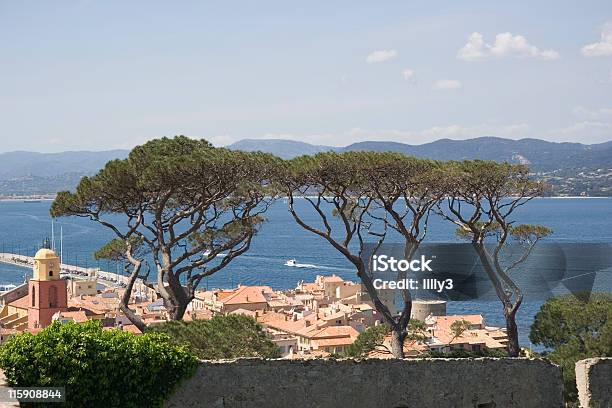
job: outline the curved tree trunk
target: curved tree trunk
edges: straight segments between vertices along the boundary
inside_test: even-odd
[[[127,256],[129,261],[132,265],[132,271],[130,275],[129,280],[119,304],[119,308],[132,323],[142,332],[146,331],[147,326],[141,318],[133,311],[129,307],[129,303],[135,282],[138,279],[141,267],[141,261],[134,259],[129,248],[127,251]]]
[[[125,314],[128,319],[133,324],[142,332],[144,333],[146,331],[147,327],[143,320],[122,301],[119,306],[121,311]]]
[[[509,357],[518,357],[520,353],[520,348],[518,336],[518,328],[516,322],[516,311],[509,310],[505,310],[504,313],[506,320],[506,326],[508,338],[508,353]]]

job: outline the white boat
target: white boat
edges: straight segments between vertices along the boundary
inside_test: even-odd
[[[286,266],[300,268],[316,268],[316,265],[308,264],[303,264],[297,263],[295,259],[290,259],[286,261],[284,265]]]
[[[8,284],[4,285],[0,285],[0,293],[4,293],[12,290],[16,288],[16,285]]]

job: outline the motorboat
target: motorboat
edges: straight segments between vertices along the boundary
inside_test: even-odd
[[[10,284],[3,284],[5,285],[0,285],[0,293],[3,293],[8,292],[16,288],[16,285]]]
[[[291,267],[302,268],[317,268],[317,266],[316,265],[308,264],[303,264],[297,263],[296,259],[290,259],[285,262],[285,266]]]

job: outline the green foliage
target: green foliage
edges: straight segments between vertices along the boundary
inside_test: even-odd
[[[470,322],[466,320],[462,319],[461,320],[457,320],[452,323],[450,327],[450,330],[453,336],[451,342],[455,340],[456,338],[461,336],[465,331],[469,329],[470,325]]]
[[[253,237],[265,219],[263,215],[277,195],[277,191],[270,179],[282,169],[280,159],[266,153],[233,151],[225,148],[215,148],[205,140],[195,140],[180,135],[173,138],[155,139],[134,148],[126,159],[109,161],[95,176],[82,178],[75,192],[59,192],[50,209],[52,217],[71,216],[87,217],[111,230],[117,238],[99,250],[96,256],[120,261],[127,258],[125,243],[132,243],[139,248],[132,248],[131,255],[140,259],[138,252],[144,247],[159,267],[154,269],[158,281],[168,284],[158,288],[172,320],[181,318],[202,279],[221,270],[236,258],[249,250]],[[226,255],[220,259],[215,256],[221,253]]]
[[[368,353],[373,350],[378,346],[382,345],[386,335],[390,333],[390,327],[386,324],[382,324],[370,327],[358,335],[357,339],[345,349],[344,356],[346,357],[359,358],[363,358],[367,357]]]
[[[553,233],[552,229],[542,225],[532,224],[521,224],[514,226],[510,224],[508,227],[508,234],[519,243],[530,243],[548,236]],[[471,224],[471,228],[467,226],[456,228],[456,235],[460,238],[469,239],[473,238],[474,232],[470,229],[473,228],[484,237],[497,236],[501,235],[501,227],[499,223],[495,221],[491,222],[478,221]]]
[[[182,321],[175,321],[151,326],[150,331],[166,333],[174,344],[186,346],[189,350],[200,358],[208,360],[247,357],[278,358],[280,354],[279,348],[272,342],[256,320],[248,316],[231,314],[226,316],[220,315],[215,316],[210,320],[197,320],[188,322]]]
[[[550,299],[545,302],[536,316],[530,332],[530,340],[535,344],[541,344],[549,348],[556,348],[576,340],[583,344],[585,350],[594,346],[599,340],[603,340],[601,336],[605,334],[608,326],[612,325],[612,293],[592,293],[588,302],[584,302],[576,297],[569,295]],[[608,345],[612,347],[612,342]]]
[[[127,247],[126,240],[115,238],[108,242],[94,253],[95,260],[125,261],[127,257],[126,256]],[[147,253],[147,248],[144,247],[142,239],[135,237],[131,237],[128,242],[129,242],[131,248],[132,256],[138,259],[143,257]]]
[[[593,293],[587,303],[570,295],[550,299],[545,302],[536,316],[530,332],[530,340],[535,344],[540,344],[552,349],[546,357],[563,368],[563,373],[565,385],[565,396],[567,401],[575,401],[577,397],[575,378],[575,363],[582,359],[594,357],[612,357],[612,293]]]
[[[406,339],[409,340],[418,342],[423,343],[429,336],[427,332],[427,327],[424,321],[419,320],[415,319],[410,319],[407,327],[406,334]]]
[[[547,227],[542,225],[532,224],[520,224],[515,226],[511,226],[510,231],[510,235],[516,240],[520,243],[525,242],[533,242],[536,240],[544,238],[552,234],[553,230]]]
[[[369,327],[364,332],[360,333],[356,340],[345,349],[342,357],[360,358],[366,358],[370,352],[383,345],[385,337],[391,333],[391,327],[387,324],[380,324],[380,325]],[[427,336],[425,323],[419,320],[411,319],[407,326],[405,339],[413,341],[422,342],[426,340]]]
[[[0,349],[0,364],[11,386],[26,387],[66,387],[67,407],[148,407],[161,406],[164,400],[183,379],[187,378],[195,372],[197,359],[184,348],[168,343],[168,337],[161,334],[145,334],[138,336],[118,330],[102,330],[98,321],[90,321],[83,324],[68,323],[64,324],[55,323],[35,335],[28,333],[13,336]]]

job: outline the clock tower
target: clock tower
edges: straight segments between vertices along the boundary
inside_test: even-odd
[[[38,251],[34,258],[33,273],[33,277],[29,282],[28,325],[28,329],[37,329],[46,327],[51,324],[52,317],[57,311],[67,311],[67,281],[64,279],[60,279],[60,261],[56,253],[47,246]]]

